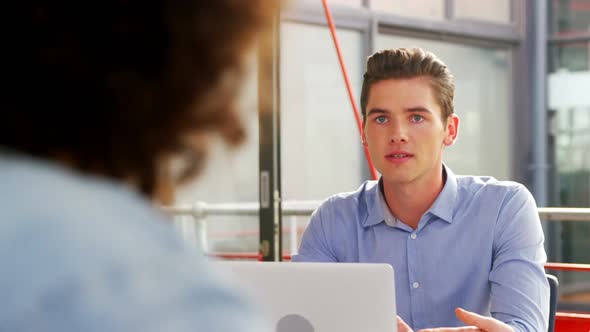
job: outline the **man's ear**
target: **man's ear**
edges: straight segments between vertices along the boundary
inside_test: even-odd
[[[363,120],[361,131],[361,137],[362,145],[366,147],[368,146],[367,142],[364,127],[365,129],[365,123]]]
[[[458,130],[460,121],[458,116],[456,114],[452,114],[447,118],[446,131],[446,135],[443,141],[444,146],[449,146],[453,144],[456,140],[458,135]]]

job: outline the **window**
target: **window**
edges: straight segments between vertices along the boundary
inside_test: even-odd
[[[360,138],[334,46],[328,28],[292,23],[284,23],[282,27],[281,63],[281,159],[283,200],[320,200],[338,192],[355,190],[360,184],[362,179],[362,167],[365,162]],[[362,73],[363,53],[360,33],[348,30],[339,30],[338,35],[355,96],[355,100],[359,98]]]
[[[549,75],[548,90],[548,104],[553,116],[555,169],[555,187],[554,204],[558,206],[571,207],[590,207],[590,98],[587,87],[590,83],[590,62],[588,58],[588,43],[577,43],[555,46],[550,49],[552,54],[551,63],[555,71]],[[586,223],[578,223],[562,222],[554,226],[551,239],[556,243],[553,256],[556,261],[576,263],[590,263],[590,225]],[[588,292],[588,284],[590,276],[586,273],[559,272],[561,298],[560,307],[573,310],[589,309],[588,304],[583,298],[583,294]]]
[[[333,4],[336,5],[341,5],[355,7],[362,7],[363,5],[363,1],[361,0],[330,0],[327,2],[331,5]]]
[[[415,0],[411,1],[399,0],[371,0],[370,5],[373,10],[385,12],[402,16],[414,17],[419,18],[435,20],[445,20],[445,4],[444,0]]]
[[[456,18],[477,20],[503,24],[511,23],[511,12],[512,0],[506,0],[482,1],[464,0],[454,0],[454,17]]]
[[[360,138],[334,46],[328,28],[324,27],[293,23],[283,23],[281,33],[281,168],[283,201],[322,200],[335,193],[356,190],[364,179],[365,161]],[[364,58],[360,32],[340,29],[337,32],[356,100],[359,98]],[[299,237],[309,218],[305,217],[288,217],[283,219],[283,251],[296,251]]]
[[[590,30],[590,1],[586,0],[559,0],[559,1],[550,1],[552,17],[550,18],[552,30],[556,36],[569,36],[579,34],[587,34]]]

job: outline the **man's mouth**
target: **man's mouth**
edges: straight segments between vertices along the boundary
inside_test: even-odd
[[[407,152],[401,151],[397,151],[388,154],[384,157],[389,158],[395,158],[397,159],[402,158],[406,158],[413,157],[413,154]]]
[[[396,164],[401,164],[406,162],[413,158],[414,156],[413,154],[403,151],[395,151],[393,152],[388,154],[384,157],[390,162]]]

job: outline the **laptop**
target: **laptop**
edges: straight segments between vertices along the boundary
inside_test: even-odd
[[[223,261],[214,263],[229,276],[232,283],[243,291],[257,305],[258,309],[277,332],[357,332],[361,331],[384,332],[397,332],[394,279],[394,269],[387,264],[351,263],[300,263]]]

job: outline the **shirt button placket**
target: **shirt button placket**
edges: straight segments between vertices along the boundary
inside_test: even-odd
[[[419,282],[415,281],[412,284],[412,288],[415,289],[419,288],[420,285]],[[416,240],[417,236],[416,232],[412,232],[409,237],[410,237],[411,240]],[[415,250],[413,251],[416,252],[416,245],[415,241],[410,241],[413,243],[409,246],[411,247]],[[417,278],[415,271],[412,271],[413,277],[411,275],[410,280],[415,280],[416,276]]]
[[[410,290],[412,313],[412,319],[414,323],[423,322],[425,318],[423,312],[422,308],[424,304],[420,295],[420,277],[421,279],[417,248],[418,240],[417,241],[418,236],[416,231],[409,234],[407,242],[408,275],[410,284],[409,283]]]

